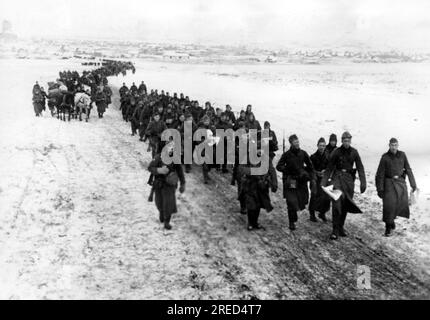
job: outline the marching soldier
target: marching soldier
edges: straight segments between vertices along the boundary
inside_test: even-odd
[[[167,127],[167,128],[172,129],[176,127],[177,121],[176,113],[174,112],[173,111],[173,106],[170,104],[169,104],[166,109],[166,111],[163,117],[163,121],[164,121]]]
[[[184,145],[184,141],[186,140],[191,141],[192,145],[192,153],[194,152],[195,144],[193,140],[193,136],[196,130],[197,130],[197,126],[193,119],[193,117],[191,113],[187,112],[185,115],[185,119],[181,126],[179,130],[181,134],[182,140],[182,144],[181,148],[182,154],[182,159],[184,163],[184,152],[185,154]],[[187,173],[191,172],[191,164],[185,164],[185,172]],[[186,125],[190,127],[191,128],[191,132],[185,132],[185,127]]]
[[[326,147],[326,151],[327,151],[329,155],[337,148],[337,137],[335,133],[331,134],[329,139],[329,143]]]
[[[383,201],[383,220],[386,226],[385,232],[385,236],[390,237],[395,229],[395,220],[398,216],[403,217],[408,219],[410,215],[408,200],[408,192],[406,182],[406,176],[407,176],[413,192],[417,189],[417,187],[413,173],[405,153],[397,149],[399,145],[397,138],[392,138],[389,142],[389,151],[382,156],[375,178],[378,195]]]
[[[139,131],[140,141],[146,141],[146,136],[145,132],[148,125],[150,121],[152,112],[152,109],[154,102],[150,102],[149,104],[145,102],[142,112],[140,113],[139,124]]]
[[[139,101],[136,108],[134,110],[130,120],[131,126],[132,136],[136,135],[139,128],[140,122],[139,122],[141,115],[141,114],[143,111],[143,102],[141,101]]]
[[[210,102],[206,102],[205,104],[205,108],[201,110],[200,119],[202,119],[205,115],[209,117],[211,121],[212,121],[215,114],[215,109],[212,107]]]
[[[128,121],[127,117],[127,113],[128,107],[130,103],[131,99],[131,95],[128,90],[125,90],[121,96],[120,100],[121,104],[120,109],[122,113],[123,119],[124,121]]]
[[[130,90],[133,95],[137,93],[138,91],[138,89],[134,82],[133,81],[131,88],[130,86]]]
[[[108,107],[112,102],[112,99],[111,98],[113,93],[112,92],[111,88],[109,86],[105,85],[103,89],[103,91],[106,97],[106,105],[107,109]]]
[[[235,123],[234,130],[236,130],[245,125],[247,121],[246,114],[244,110],[241,110],[241,111],[238,118],[237,118]]]
[[[321,187],[321,183],[324,173],[328,167],[329,157],[329,153],[326,149],[326,143],[324,138],[320,138],[317,145],[318,149],[310,158],[313,165],[316,178],[316,185],[312,191],[311,196],[309,208],[310,214],[310,219],[313,223],[317,221],[315,214],[315,212],[319,212],[319,217],[322,221],[326,222],[326,212],[328,212],[330,208],[330,199],[327,194],[323,191]]]
[[[106,95],[104,93],[101,89],[102,88],[98,88],[97,91],[95,99],[96,104],[99,118],[103,118],[103,114],[105,113],[107,105]]]
[[[289,136],[289,142],[291,146],[289,150],[283,154],[276,167],[277,170],[283,174],[283,187],[284,197],[287,203],[289,222],[289,226],[290,230],[295,230],[296,228],[295,224],[298,220],[297,212],[304,210],[309,201],[309,197],[308,182],[310,181],[313,186],[315,184],[315,180],[313,172],[313,166],[307,153],[300,149],[300,145],[298,137],[295,135]]]
[[[228,103],[226,106],[225,112],[228,122],[230,122],[232,126],[234,126],[236,121],[236,118],[234,112],[233,112],[231,107]]]
[[[240,203],[240,213],[244,215],[247,214],[246,201],[245,197],[243,195],[242,190],[242,186],[241,182],[244,175],[246,175],[247,171],[246,167],[247,165],[242,163],[247,159],[239,158],[241,157],[248,156],[248,153],[244,154],[240,154],[240,144],[245,142],[248,146],[248,135],[244,135],[235,138],[235,163],[233,169],[231,183],[232,186],[235,186],[237,181],[237,189],[238,199]],[[245,131],[245,123],[241,121],[240,125],[242,125],[237,129],[241,129]]]
[[[33,90],[33,104],[34,110],[36,117],[37,117],[41,116],[42,112],[44,109],[45,102],[45,98],[42,93],[40,87],[38,89],[35,84],[36,89],[35,87]]]
[[[158,113],[154,113],[153,118],[153,119],[149,124],[146,130],[146,135],[149,139],[149,144],[152,151],[152,157],[155,158],[155,155],[162,152],[161,151],[163,146],[162,145],[161,136],[164,130],[168,129],[167,128],[164,122],[160,120],[160,116]]]
[[[48,98],[48,96],[43,86],[42,88],[41,86],[40,91],[40,92],[43,98],[42,105],[43,105],[43,109],[45,112],[46,108],[46,101]]]
[[[176,195],[176,191],[178,184],[180,185],[179,190],[182,194],[185,190],[185,178],[181,164],[175,164],[165,165],[162,160],[160,154],[157,154],[154,159],[150,164],[148,169],[154,177],[153,185],[155,197],[155,203],[159,213],[159,219],[161,223],[164,223],[164,227],[167,231],[172,229],[170,222],[172,214],[177,213]],[[173,147],[172,145],[170,152],[173,153]]]
[[[269,147],[269,173],[271,176],[271,180],[275,187],[274,190],[277,190],[278,187],[277,174],[273,164],[273,160],[275,156],[275,152],[279,150],[278,142],[277,137],[274,131],[272,129],[271,131],[271,126],[269,122],[265,121],[264,125],[264,129],[269,131],[269,143],[268,141]]]
[[[132,93],[128,102],[129,102],[126,106],[126,119],[127,123],[129,121],[131,122],[133,114],[137,106],[137,100],[136,98]]]
[[[246,127],[247,131],[252,130],[257,130],[259,133],[261,130],[261,126],[259,122],[259,121],[256,120],[254,115],[251,111],[247,116]]]
[[[228,130],[234,128],[228,120],[228,116],[223,112],[221,114],[219,122],[216,125],[216,129],[224,130],[225,133]],[[232,141],[232,137],[225,137],[224,140],[224,152],[223,156],[224,162],[221,166],[222,173],[227,173],[229,172],[227,168],[228,156],[228,152],[227,147],[228,141]]]
[[[40,92],[40,86],[37,80],[35,84],[34,84],[32,92],[34,96],[39,90]]]
[[[337,240],[339,236],[343,237],[347,236],[344,227],[345,220],[348,212],[353,213],[362,213],[353,200],[354,192],[354,184],[358,170],[360,182],[360,190],[363,194],[366,190],[366,180],[364,168],[360,157],[358,151],[351,146],[352,135],[348,132],[342,134],[342,145],[338,148],[334,150],[330,156],[328,168],[325,172],[321,185],[327,186],[330,179],[333,185],[333,190],[339,190],[343,193],[338,200],[332,200],[333,230],[330,239]],[[355,164],[356,169],[353,168]]]
[[[245,114],[247,121],[248,119],[250,114],[253,114],[252,107],[253,106],[249,104],[250,105],[247,105]]]
[[[202,168],[204,183],[204,184],[208,184],[211,179],[208,173],[212,170],[211,169],[216,167],[215,161],[214,161],[216,156],[215,153],[215,148],[216,147],[212,146],[213,150],[213,158],[212,163],[208,164],[209,163],[203,163]],[[208,133],[205,138],[205,143],[209,143],[209,134],[213,134],[215,131],[215,129],[213,125],[211,125],[211,121],[208,115],[204,115],[206,116],[203,116],[202,120],[199,126],[199,129],[203,129],[207,130]],[[203,157],[206,154],[202,154]]]
[[[122,98],[129,90],[125,83],[123,83],[123,85],[119,90],[121,100]]]
[[[198,101],[192,101],[191,104],[190,111],[192,115],[194,121],[197,123],[201,120],[201,116],[203,113],[203,108],[201,107],[200,106]]]
[[[146,95],[147,91],[147,88],[143,80],[139,86],[138,91],[139,95]]]
[[[240,165],[239,169],[241,180],[241,193],[239,197],[242,200],[241,205],[245,204],[246,211],[248,218],[248,231],[256,230],[264,228],[258,223],[258,221],[261,209],[265,209],[269,214],[273,209],[270,198],[270,189],[271,187],[273,192],[275,187],[272,183],[270,174],[268,173],[261,175],[251,175],[251,166]]]

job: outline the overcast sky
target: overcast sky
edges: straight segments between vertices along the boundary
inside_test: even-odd
[[[404,49],[430,48],[430,0],[230,0],[41,0],[37,1],[21,0],[0,0],[0,19],[7,19],[11,21],[15,32],[22,37],[37,36],[124,39],[163,42],[246,44],[252,43],[277,45],[286,47],[304,45],[316,47],[323,46],[365,45],[382,48],[393,47]]]

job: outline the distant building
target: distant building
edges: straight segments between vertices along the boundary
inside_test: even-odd
[[[165,58],[175,60],[185,60],[190,59],[190,55],[187,53],[180,53],[173,51],[165,51],[163,54],[163,58]]]
[[[20,48],[17,53],[17,58],[20,59],[27,59],[29,55],[28,50],[26,49]]]
[[[103,57],[103,53],[100,51],[94,51],[93,54],[94,57],[99,58]]]
[[[268,56],[265,60],[266,63],[276,63],[278,60],[276,56]]]
[[[5,20],[4,20],[2,24],[2,31],[0,34],[0,40],[5,41],[14,41],[18,39],[17,35],[12,32],[12,25],[9,21]]]

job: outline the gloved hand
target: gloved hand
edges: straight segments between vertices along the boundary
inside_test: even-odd
[[[363,194],[366,190],[366,185],[360,185],[360,192]]]
[[[181,184],[179,190],[181,194],[185,192],[185,184]]]
[[[414,193],[417,189],[417,187],[415,186],[413,187],[412,188],[412,192]]]
[[[378,197],[382,199],[383,199],[384,193],[383,191],[378,191]]]

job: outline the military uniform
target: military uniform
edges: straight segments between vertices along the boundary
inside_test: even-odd
[[[138,91],[138,89],[136,85],[134,83],[130,88],[130,90],[132,94],[136,94]]]
[[[154,158],[156,154],[161,153],[161,151],[163,147],[161,139],[161,136],[164,130],[168,129],[167,128],[164,122],[160,120],[158,122],[154,121],[150,122],[146,130],[146,135],[149,139],[153,158]]]
[[[249,117],[248,115],[248,119],[246,122],[245,126],[247,131],[252,130],[262,131],[260,130],[262,129],[260,124],[259,121],[256,120],[253,114],[254,113],[250,113]]]
[[[228,136],[223,139],[224,141],[224,146],[223,163],[221,167],[223,173],[228,173],[227,165],[228,159],[228,141],[232,141],[232,137]],[[227,130],[233,129],[232,125],[228,122],[224,120],[226,116],[227,115],[223,114],[216,126],[216,129],[222,130],[227,133]]]
[[[240,184],[240,188],[239,199],[241,203],[241,206],[245,206],[248,218],[248,230],[256,229],[260,229],[261,227],[258,221],[261,209],[265,209],[267,212],[271,212],[273,209],[270,198],[270,189],[273,185],[271,179],[270,174],[267,173],[262,175],[251,175],[251,170],[250,166],[241,165],[239,166]]]
[[[139,124],[139,132],[140,140],[144,141],[145,139],[146,141],[146,136],[145,132],[148,125],[149,124],[152,112],[151,106],[145,103],[142,112],[140,113]]]
[[[269,129],[269,173],[271,176],[271,180],[275,187],[274,190],[278,190],[278,185],[276,169],[274,168],[273,161],[276,155],[275,152],[277,152],[279,149],[277,137],[274,131]]]
[[[204,182],[206,184],[211,180],[209,176],[209,172],[210,172],[212,168],[216,168],[216,158],[215,145],[211,147],[213,149],[212,153],[213,153],[212,163],[203,163],[202,168],[202,170]],[[209,130],[213,133],[215,132],[215,128],[211,125],[206,126],[208,125],[201,124],[198,129],[204,129]],[[205,154],[203,151],[202,156],[205,156]],[[208,141],[204,142],[207,143],[207,142]]]
[[[346,218],[348,212],[353,213],[361,213],[361,211],[353,200],[354,192],[354,184],[356,176],[356,172],[358,171],[361,187],[361,191],[364,192],[366,188],[366,179],[363,165],[361,159],[357,150],[352,147],[346,148],[342,146],[333,151],[329,159],[329,164],[321,183],[322,186],[326,186],[330,178],[334,188],[334,190],[339,190],[342,192],[342,196],[336,201],[332,200],[333,230],[332,238],[336,238],[340,235],[345,237],[344,225]],[[355,163],[356,169],[353,168]]]
[[[192,153],[193,154],[195,146],[196,146],[195,142],[193,140],[193,136],[196,130],[197,130],[197,126],[195,122],[187,114],[186,119],[182,124],[179,130],[181,135],[182,140],[181,138],[182,146],[181,144],[182,161],[184,164],[185,160],[185,155],[184,144],[185,140],[191,141]],[[185,168],[187,174],[191,171],[191,164],[185,164]],[[190,125],[192,130],[190,131],[192,132],[185,132],[185,127],[186,125]]]
[[[131,95],[129,99],[128,103],[126,106],[126,121],[131,121],[133,114],[137,105],[137,100],[135,96]]]
[[[383,199],[383,220],[386,225],[386,234],[389,235],[391,230],[395,228],[395,220],[398,216],[406,218],[409,218],[410,214],[408,199],[408,192],[406,182],[406,175],[408,178],[411,186],[414,191],[417,188],[414,176],[405,153],[401,151],[397,151],[395,154],[388,150],[381,158],[375,178],[378,195]]]
[[[120,96],[121,99],[129,90],[127,86],[123,85],[119,90]]]
[[[313,165],[316,179],[316,184],[313,189],[312,192],[309,207],[311,218],[315,216],[315,212],[320,212],[320,218],[325,221],[325,214],[330,208],[330,199],[328,195],[322,190],[321,186],[321,182],[323,178],[324,173],[328,166],[330,153],[325,149],[324,152],[316,151],[310,158]]]
[[[185,185],[185,179],[181,164],[173,164],[167,165],[169,172],[168,174],[164,175],[158,173],[158,169],[164,166],[160,154],[157,154],[154,159],[150,164],[148,169],[154,177],[153,185],[155,197],[155,203],[159,213],[160,222],[164,223],[166,229],[171,229],[170,225],[171,215],[177,212],[176,196],[175,194],[179,182],[181,187],[180,191],[183,192]],[[176,176],[177,184],[172,184],[168,177],[171,174]]]
[[[44,110],[45,99],[43,95],[40,90],[37,89],[33,91],[33,104],[34,110],[36,117],[38,117],[42,114],[43,108]]]
[[[143,111],[143,104],[139,102],[138,107],[136,107],[130,120],[131,126],[132,136],[136,135],[139,127],[139,122],[141,114]]]
[[[313,166],[308,155],[305,151],[291,147],[288,151],[283,154],[276,167],[277,170],[283,174],[283,195],[287,202],[288,214],[291,229],[295,229],[295,224],[298,220],[297,212],[305,209],[305,208],[309,201],[309,195],[308,182],[314,180],[313,170]]]
[[[337,136],[335,134],[331,134],[329,138],[329,143],[326,147],[326,152],[327,150],[329,157],[333,151],[337,148]],[[334,142],[334,144],[331,143]]]
[[[226,110],[225,113],[227,118],[230,123],[234,126],[236,122],[236,118],[234,112],[230,110]]]
[[[145,96],[147,92],[147,88],[145,84],[144,83],[140,84],[140,85],[138,89],[138,93],[141,95],[145,94]]]
[[[112,102],[111,98],[112,96],[112,91],[109,86],[104,86],[103,91],[106,97],[106,106],[108,107]]]
[[[105,113],[107,105],[107,101],[105,93],[103,91],[99,91],[96,93],[95,100],[96,104],[99,117],[99,118],[103,118],[103,114]]]

